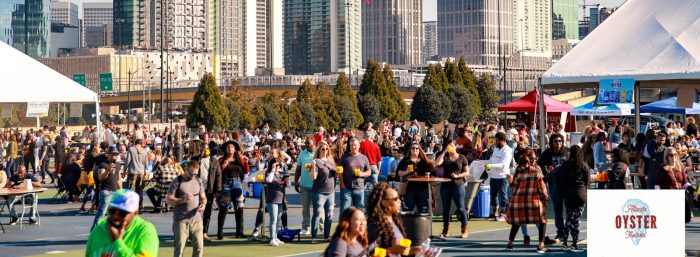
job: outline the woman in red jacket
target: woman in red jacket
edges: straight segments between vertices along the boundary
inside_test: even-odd
[[[685,184],[688,182],[684,167],[679,158],[679,152],[675,148],[667,147],[664,156],[664,164],[658,174],[656,179],[657,185],[660,189],[683,189]]]

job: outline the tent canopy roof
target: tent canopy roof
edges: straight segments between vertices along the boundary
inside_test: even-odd
[[[700,114],[700,104],[696,103],[693,103],[693,108],[677,107],[677,97],[672,97],[670,98],[664,99],[641,106],[640,107],[640,112],[657,113],[664,113],[687,114]]]
[[[34,102],[42,101],[55,102],[96,102],[99,100],[98,95],[94,92],[28,56],[3,42],[0,42],[0,56],[2,56],[2,61],[0,61],[0,73],[3,80],[2,85],[3,91],[0,95],[0,102],[11,103]]]
[[[534,90],[526,95],[510,103],[498,107],[498,111],[525,112],[533,112],[537,111],[538,106],[539,94],[539,90]],[[556,100],[545,94],[544,97],[545,112],[568,112],[574,107],[570,105]]]
[[[632,109],[634,109],[634,104],[628,104],[624,103],[620,104],[613,104],[606,106],[595,106],[595,100],[572,109],[571,114],[575,116],[585,116],[589,115],[598,116],[616,116],[629,115],[632,113]]]
[[[567,54],[542,75],[541,83],[547,88],[555,86],[564,88],[568,84],[582,86],[595,86],[601,78],[633,78],[637,81],[649,81],[655,87],[679,87],[677,80],[689,80],[696,87],[700,82],[700,21],[700,1],[686,0],[629,0],[623,6],[579,43]],[[640,87],[653,87],[642,82]]]

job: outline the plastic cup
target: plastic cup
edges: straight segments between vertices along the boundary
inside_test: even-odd
[[[399,245],[402,247],[406,247],[407,248],[406,250],[402,255],[406,256],[410,253],[409,252],[411,245],[412,241],[409,239],[404,238],[399,241]]]
[[[359,168],[355,168],[354,170],[354,174],[355,176],[359,175],[360,171],[360,169]]]
[[[490,170],[491,168],[491,164],[486,164],[485,167],[485,169]]]
[[[414,169],[414,165],[408,165],[408,171],[409,173],[413,173]]]
[[[312,164],[309,163],[305,164],[306,171],[311,171],[311,165]]]
[[[376,247],[372,256],[373,257],[386,257],[386,249]]]
[[[257,177],[258,182],[262,182],[264,179],[264,178],[263,174],[258,174]]]
[[[336,171],[338,172],[336,173],[342,174],[343,172],[343,167],[341,166],[337,166]]]

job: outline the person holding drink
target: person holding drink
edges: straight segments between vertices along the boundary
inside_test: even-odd
[[[417,177],[429,177],[433,170],[432,162],[428,158],[418,143],[412,143],[410,146],[410,154],[399,162],[397,169],[402,181],[407,181],[408,178]],[[423,213],[428,212],[429,183],[411,182],[402,182],[403,186],[399,186],[399,194],[404,197],[406,211],[413,211],[416,207],[419,212]]]
[[[442,165],[444,172],[443,177],[452,180],[448,182],[442,182],[440,192],[442,199],[443,221],[443,229],[440,237],[445,238],[448,232],[451,213],[451,201],[454,201],[456,207],[459,220],[461,224],[461,238],[466,239],[468,235],[467,223],[468,215],[466,211],[465,202],[466,193],[465,188],[465,177],[469,176],[468,161],[464,155],[457,153],[454,139],[447,146],[446,151],[444,151],[436,158],[435,165]]]
[[[314,159],[312,163],[307,164],[310,175],[313,181],[312,194],[313,213],[311,226],[312,244],[316,244],[317,230],[321,217],[321,212],[323,209],[324,217],[324,241],[330,241],[330,229],[332,225],[332,214],[334,206],[335,192],[335,184],[338,173],[328,143],[324,141],[318,143],[318,149],[315,154]]]
[[[364,155],[359,152],[360,142],[357,138],[349,138],[350,151],[341,158],[339,164],[345,170],[340,177],[341,201],[340,211],[341,213],[350,206],[354,206],[364,210],[365,203],[364,194],[365,186],[365,179],[371,175],[369,160]]]

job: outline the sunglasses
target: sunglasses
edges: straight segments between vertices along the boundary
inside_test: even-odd
[[[124,218],[129,214],[131,214],[128,212],[120,209],[114,208],[110,208],[108,211],[109,215],[116,216],[123,218]]]
[[[393,201],[391,202],[396,202],[401,199],[400,198],[398,195],[397,197],[391,198],[385,198],[382,200]]]
[[[418,150],[421,148],[413,147],[412,146],[411,150]]]

